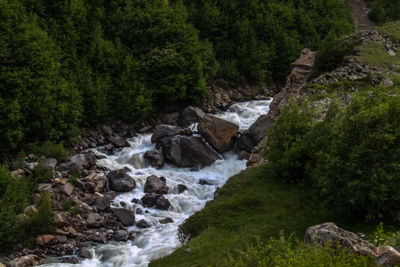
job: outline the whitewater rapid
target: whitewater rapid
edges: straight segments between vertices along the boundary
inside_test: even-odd
[[[136,232],[136,239],[128,242],[112,242],[102,245],[98,245],[92,248],[93,258],[89,260],[85,260],[78,264],[53,263],[42,265],[48,267],[64,267],[71,266],[94,267],[123,267],[133,267],[146,266],[153,260],[169,255],[182,245],[178,237],[178,226],[184,222],[187,218],[203,208],[207,202],[213,199],[216,189],[223,186],[230,177],[238,173],[246,168],[246,161],[238,159],[237,155],[232,152],[223,154],[223,158],[206,167],[199,170],[193,170],[189,168],[181,168],[168,164],[163,168],[158,170],[149,166],[144,159],[144,152],[155,149],[151,141],[151,134],[141,134],[128,140],[130,146],[112,155],[106,155],[103,147],[94,149],[95,153],[106,156],[105,159],[98,160],[97,164],[113,171],[127,167],[131,169],[129,173],[136,181],[136,188],[130,192],[118,194],[111,204],[112,207],[121,207],[119,202],[125,202],[130,210],[135,211],[138,207],[149,212],[135,215],[137,221],[145,219],[152,227],[143,229],[135,226],[127,227],[128,230]],[[238,124],[241,132],[247,129],[260,115],[268,113],[270,100],[259,100],[233,104],[228,111],[215,115],[222,118]],[[164,196],[171,202],[171,207],[166,211],[150,208],[144,208],[139,204],[131,203],[132,199],[139,199],[145,195],[144,186],[146,179],[149,175],[164,176],[170,191]],[[189,189],[178,195],[177,184],[184,184]],[[159,219],[172,218],[174,222],[167,224],[160,224]],[[214,185],[199,185],[199,179],[205,179]]]

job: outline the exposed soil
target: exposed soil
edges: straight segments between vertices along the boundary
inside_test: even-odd
[[[358,26],[359,30],[366,30],[376,25],[374,22],[369,19],[368,13],[370,12],[370,8],[368,8],[365,1],[363,0],[351,0],[353,18],[356,25]]]

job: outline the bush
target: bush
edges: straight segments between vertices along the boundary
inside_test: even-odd
[[[268,136],[266,155],[278,176],[288,181],[296,182],[300,181],[318,190],[326,206],[338,214],[369,220],[386,219],[392,219],[397,214],[400,203],[400,197],[398,193],[400,189],[400,145],[400,97],[390,97],[375,92],[374,94],[365,96],[361,95],[355,97],[345,112],[341,110],[336,103],[332,105],[324,120],[310,122],[310,115],[304,116],[300,115],[309,113],[309,104],[299,105],[292,100],[282,111],[282,115],[277,121]]]
[[[42,183],[49,182],[53,177],[53,169],[49,167],[45,166],[43,166],[40,162],[39,165],[35,167],[32,173],[29,177],[29,183],[31,187],[32,191],[34,190],[36,185],[40,183]]]
[[[28,224],[27,229],[27,235],[31,237],[35,237],[42,234],[49,233],[55,231],[55,224],[54,213],[51,207],[51,200],[50,196],[48,192],[43,192],[40,197],[37,204],[38,206],[38,212],[31,217]]]
[[[55,158],[59,161],[66,161],[68,158],[68,151],[67,151],[62,143],[58,144],[50,141],[46,141],[42,143],[36,143],[30,144],[28,149],[30,152],[39,156],[43,156],[47,158]]]
[[[231,266],[238,267],[257,266],[262,267],[277,266],[275,267],[304,266],[357,266],[363,267],[370,266],[376,266],[373,258],[350,253],[344,249],[335,250],[329,246],[313,248],[293,238],[292,236],[286,237],[281,233],[278,239],[272,238],[266,242],[262,242],[257,238],[255,244],[250,244],[246,249],[237,251],[234,255],[230,254],[223,261],[222,266]]]

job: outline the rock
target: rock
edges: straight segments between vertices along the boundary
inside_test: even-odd
[[[177,124],[178,119],[179,115],[179,113],[177,112],[172,112],[174,113],[169,113],[162,116],[161,119],[162,123],[172,125]]]
[[[131,202],[137,204],[141,204],[141,200],[136,198],[135,198],[131,200]]]
[[[39,183],[37,188],[38,192],[50,191],[52,189],[52,185],[48,183],[41,183],[40,185]]]
[[[376,248],[375,249],[375,254],[377,258],[377,261],[376,261],[379,266],[399,266],[400,264],[400,254],[397,250],[392,247],[388,246],[381,246]]]
[[[156,205],[156,202],[158,197],[159,196],[154,193],[149,193],[145,194],[141,199],[141,200],[143,207],[152,207]]]
[[[159,151],[154,150],[150,151],[146,151],[144,155],[145,158],[151,166],[156,168],[159,169],[163,167],[164,165],[164,157],[162,151]]]
[[[60,228],[61,228],[67,225],[68,224],[62,215],[58,213],[57,212],[54,216],[56,226]]]
[[[6,265],[1,262],[0,263],[0,267],[6,267]]]
[[[55,238],[55,236],[53,235],[41,235],[36,238],[36,243],[38,246],[42,246],[43,247],[49,245]]]
[[[23,213],[28,216],[31,216],[38,212],[36,205],[30,205],[25,208]]]
[[[313,226],[308,228],[305,234],[305,243],[315,245],[325,245],[329,244],[336,248],[339,244],[343,248],[349,249],[349,251],[359,254],[364,255],[373,255],[374,251],[374,247],[372,244],[361,238],[356,234],[345,230],[338,227],[332,222],[322,224]]]
[[[250,127],[248,130],[249,137],[250,136],[253,140],[256,146],[266,135],[267,131],[271,126],[273,122],[272,121],[267,115],[261,115]],[[250,151],[246,150],[246,151],[251,152],[251,149]]]
[[[95,205],[98,211],[106,211],[110,206],[110,200],[106,197],[97,197],[95,201]]]
[[[65,243],[67,241],[67,237],[64,235],[57,235],[55,239],[57,243]]]
[[[183,110],[178,119],[178,124],[182,127],[186,128],[187,127],[193,123],[199,122],[205,115],[204,111],[203,111],[199,108],[191,106],[189,106]]]
[[[118,192],[128,192],[135,188],[136,184],[134,180],[131,176],[127,174],[126,170],[122,169],[121,170],[111,171],[107,176],[109,180],[109,185],[112,190]]]
[[[9,267],[26,267],[35,266],[43,264],[43,263],[40,257],[36,255],[32,254],[30,255],[29,255],[14,259],[8,263]]]
[[[170,203],[166,198],[161,195],[158,195],[154,193],[148,193],[141,199],[143,207],[154,207],[158,209],[164,210],[168,210],[171,204]]]
[[[212,183],[212,182],[205,179],[200,179],[199,182],[200,185],[214,185],[214,183]]]
[[[92,172],[86,177],[82,179],[86,182],[93,182],[95,186],[94,185],[93,191],[96,192],[102,192],[106,186],[107,182],[107,178],[105,174],[104,173],[100,173]]]
[[[86,169],[90,167],[89,156],[86,154],[79,154],[72,156],[69,161],[73,163],[75,163],[81,166]]]
[[[18,169],[13,171],[12,170],[11,175],[12,177],[17,179],[22,178],[25,173],[26,172],[22,169]]]
[[[143,219],[141,220],[136,223],[137,227],[142,228],[148,228],[152,226],[145,220]]]
[[[82,171],[83,167],[82,165],[76,162],[68,162],[60,164],[59,169],[62,171],[66,171],[70,174],[78,174]]]
[[[119,203],[121,207],[126,208],[127,207],[127,203],[126,203],[122,201],[119,202]]]
[[[90,259],[92,258],[92,254],[90,250],[85,248],[81,248],[79,252],[79,256],[82,258],[86,259]]]
[[[165,177],[163,180],[162,178],[164,177],[158,178],[157,176],[153,175],[148,177],[147,178],[144,188],[144,192],[147,193],[166,194],[168,194],[169,187],[167,185],[166,187],[166,182]]]
[[[129,210],[120,208],[121,209],[113,209],[113,212],[114,214],[121,223],[125,226],[130,226],[134,225],[135,219],[135,218],[134,214],[130,211]]]
[[[156,126],[153,131],[153,136],[152,134],[151,141],[152,143],[156,143],[160,142],[161,139],[167,136],[172,136],[179,135],[183,133],[183,129],[179,127],[175,126],[174,126],[163,124]]]
[[[161,141],[161,145],[163,153],[165,158],[174,164],[181,167],[192,167],[209,165],[219,158],[219,155],[212,150],[203,140],[201,137],[195,136],[182,136],[178,135],[173,137],[164,137]]]
[[[135,212],[135,213],[139,215],[143,214],[143,210],[141,208],[137,208]]]
[[[109,138],[110,142],[115,146],[113,147],[119,148],[128,147],[130,146],[126,139],[122,137],[117,136],[115,137],[111,137]]]
[[[257,154],[251,154],[247,162],[246,161],[246,166],[248,167],[262,164],[266,161],[265,160],[261,155]]]
[[[173,223],[174,222],[173,219],[168,217],[169,218],[161,219],[159,222],[159,223],[164,224]]]
[[[55,169],[55,168],[57,164],[57,160],[53,158],[48,158],[46,159],[42,162],[42,164],[43,166],[53,168],[51,169]]]
[[[61,191],[66,194],[66,195],[71,196],[72,193],[74,189],[74,187],[71,183],[67,183],[61,187]]]
[[[249,135],[247,131],[245,134],[240,135],[240,136],[237,142],[237,145],[240,150],[243,151],[243,150],[249,153],[251,153],[252,149],[256,146],[256,143],[250,135]]]
[[[106,149],[108,153],[112,153],[112,152],[114,148],[115,147],[111,144],[107,144],[105,147],[105,149]]]
[[[62,257],[60,260],[62,263],[77,264],[80,262],[78,258],[75,256],[64,256],[66,257]]]
[[[121,241],[126,242],[128,239],[129,235],[128,231],[124,230],[117,230],[116,233],[115,231],[114,240],[119,241]]]
[[[107,136],[111,136],[113,132],[111,127],[110,127],[106,125],[100,125],[99,128],[103,135]]]
[[[89,227],[96,228],[97,228],[103,225],[105,221],[105,218],[96,213],[89,213],[87,217],[86,225]]]
[[[161,196],[157,199],[156,204],[156,208],[162,210],[168,210],[171,204],[170,204],[169,200],[162,196]]]
[[[35,170],[33,169],[37,167],[39,163],[37,162],[31,162],[29,163],[25,162],[24,167],[26,169],[30,171],[31,171]]]
[[[180,183],[177,187],[178,192],[179,194],[182,193],[187,190],[187,187],[185,185],[181,184]]]
[[[148,126],[145,126],[139,129],[140,134],[141,133],[148,132],[152,130],[152,126],[150,125],[146,125]]]
[[[223,119],[213,116],[214,115],[206,114],[198,126],[198,130],[204,137],[217,151],[221,153],[229,151],[233,145],[233,138],[236,134],[238,132],[239,126],[233,123]]]

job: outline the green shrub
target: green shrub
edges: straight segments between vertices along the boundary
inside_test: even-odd
[[[43,192],[40,197],[37,204],[38,206],[38,212],[31,217],[28,225],[27,230],[29,234],[28,235],[32,237],[35,237],[41,234],[50,233],[56,229],[55,224],[54,213],[51,206],[51,198],[49,192]]]
[[[53,177],[54,172],[53,169],[47,166],[45,166],[40,163],[39,164],[39,165],[35,167],[28,179],[32,190],[34,190],[36,185],[40,183],[45,183],[50,181]]]
[[[307,103],[299,105],[292,100],[282,111],[281,117],[277,121],[268,136],[266,154],[277,176],[288,181],[308,184],[318,191],[326,206],[338,214],[350,216],[354,219],[379,220],[395,218],[400,202],[400,157],[400,97],[391,97],[376,92],[371,95],[362,95],[356,96],[345,112],[334,102],[323,121],[312,121],[309,114],[310,107]]]
[[[46,141],[42,143],[34,143],[29,145],[29,150],[30,152],[39,156],[43,156],[47,158],[55,158],[59,161],[66,161],[68,158],[68,151],[67,151],[62,143],[58,144],[54,143],[50,141]]]
[[[344,249],[335,250],[329,246],[313,248],[291,237],[286,237],[281,233],[279,238],[271,238],[270,240],[262,242],[257,238],[255,244],[250,244],[245,250],[239,250],[234,254],[230,254],[225,258],[220,266],[226,266],[243,267],[252,266],[263,267],[276,266],[287,267],[291,266],[295,267],[300,266],[335,266],[339,267],[346,266],[358,266],[363,267],[372,266],[376,266],[373,258],[350,253]]]
[[[400,245],[400,231],[385,231],[383,225],[382,221],[377,227],[375,232],[369,236],[368,240],[376,247],[381,246],[389,246],[396,247]]]

